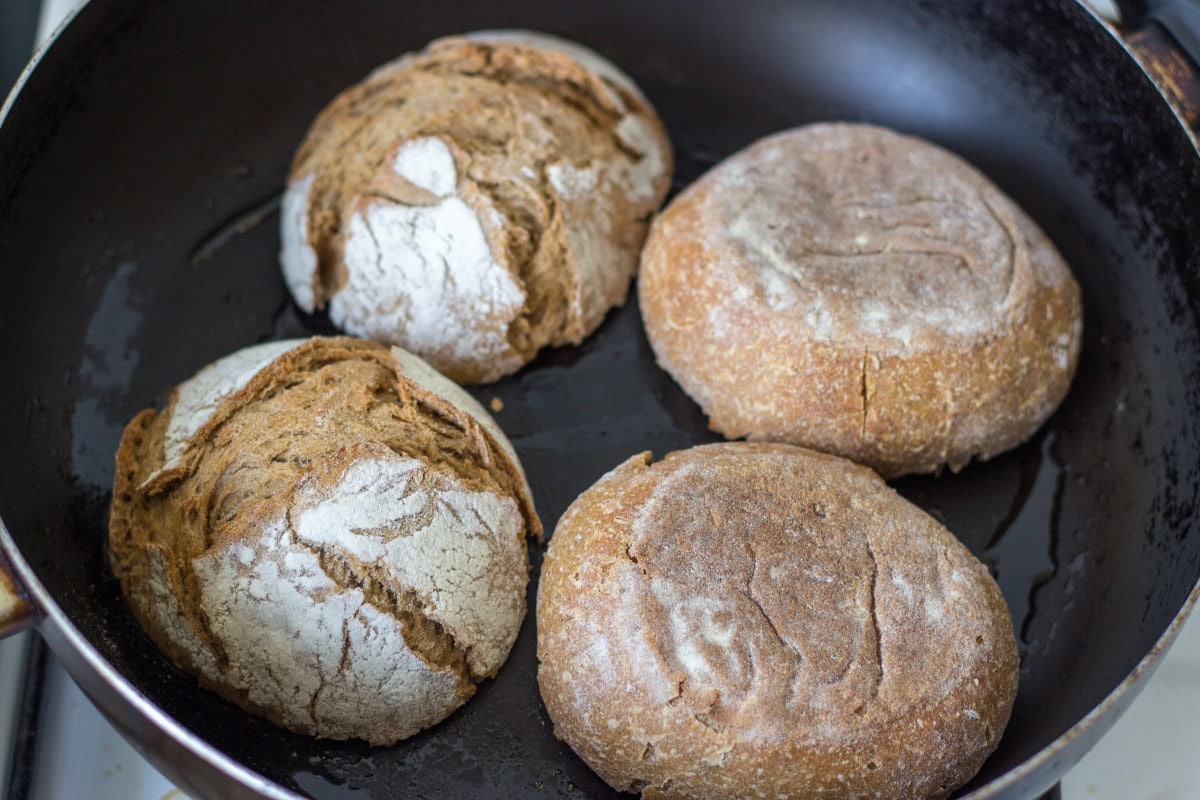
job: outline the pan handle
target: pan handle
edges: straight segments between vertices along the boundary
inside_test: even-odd
[[[1125,38],[1146,71],[1176,108],[1187,124],[1195,131],[1200,132],[1200,3],[1195,0],[1123,0],[1118,2],[1126,28]]]
[[[32,625],[34,621],[34,609],[27,596],[16,579],[2,551],[0,554],[0,639]]]

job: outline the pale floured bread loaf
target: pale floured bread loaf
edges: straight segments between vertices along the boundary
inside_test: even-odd
[[[659,207],[669,186],[673,156],[662,123],[635,84],[612,64],[579,44],[525,31],[491,31],[435,41],[424,50],[377,69],[361,83],[344,91],[319,115],[295,157],[281,213],[282,270],[296,302],[307,311],[327,307],[332,321],[347,331],[409,349],[458,382],[488,382],[516,370],[547,345],[577,344],[597,327],[609,309],[624,302],[651,214]]]
[[[110,524],[110,558],[125,595],[144,630],[173,662],[228,699],[291,730],[331,738],[360,738],[377,745],[397,741],[441,720],[471,696],[477,682],[495,674],[506,658],[525,612],[526,536],[541,533],[523,473],[507,440],[483,409],[463,391],[409,353],[361,340],[336,338],[278,342],[248,348],[211,364],[175,389],[165,411],[145,410],[128,425],[120,445]]]
[[[727,436],[797,443],[846,456],[889,477],[911,472],[933,472],[945,464],[956,470],[975,458],[986,459],[1023,441],[1045,421],[1066,394],[1078,360],[1083,315],[1079,287],[1055,248],[1029,217],[978,171],[957,157],[929,143],[867,125],[821,124],[773,135],[724,161],[679,195],[655,222],[643,255],[638,290],[647,333],[659,362],[704,409],[713,428]]]
[[[652,465],[649,454],[636,455],[609,473],[571,504],[553,534],[542,570],[537,611],[540,690],[557,732],[612,787],[651,798],[942,798],[971,777],[999,742],[1016,694],[1018,659],[1009,612],[989,572],[941,525],[888,488],[875,473],[840,458],[784,444],[726,443],[681,450]]]

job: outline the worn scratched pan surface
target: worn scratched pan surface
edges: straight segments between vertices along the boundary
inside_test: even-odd
[[[125,421],[206,362],[252,342],[330,330],[326,320],[297,313],[278,274],[275,205],[292,152],[313,116],[337,92],[376,65],[441,34],[491,27],[532,27],[579,39],[615,60],[640,82],[667,122],[678,156],[676,188],[758,136],[816,119],[869,120],[930,138],[975,162],[1030,211],[1072,263],[1084,291],[1087,327],[1078,378],[1059,413],[1024,447],[959,474],[900,481],[899,490],[941,519],[995,570],[1011,607],[1023,655],[1021,692],[1001,747],[968,789],[980,797],[1027,796],[1043,790],[1082,753],[1133,696],[1122,683],[1166,632],[1200,576],[1200,337],[1200,158],[1185,129],[1116,38],[1070,0],[649,2],[462,2],[94,0],[46,53],[9,110],[0,135],[0,513],[12,539],[3,541],[35,604],[42,631],[86,690],[168,773],[199,794],[322,797],[605,797],[609,792],[553,734],[537,694],[533,602],[541,554],[534,549],[529,615],[507,666],[444,724],[391,748],[322,741],[286,733],[211,696],[169,665],[137,628],[108,571],[103,547],[114,449]],[[498,419],[522,456],[548,531],[577,493],[629,454],[649,448],[657,454],[712,439],[698,410],[651,360],[633,299],[580,347],[548,352],[518,375],[476,393],[505,402]]]

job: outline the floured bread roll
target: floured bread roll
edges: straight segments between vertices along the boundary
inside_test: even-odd
[[[488,382],[518,369],[546,345],[577,344],[598,326],[607,310],[624,302],[651,214],[658,208],[669,186],[673,156],[662,123],[634,83],[609,62],[578,44],[525,31],[496,31],[440,40],[381,68],[334,99],[318,117],[294,159],[281,214],[283,274],[296,302],[307,311],[327,307],[332,321],[349,332],[407,348],[458,382]]]
[[[129,424],[121,441],[110,522],[110,559],[125,596],[143,628],[170,659],[222,696],[291,730],[323,737],[393,743],[443,719],[473,694],[476,683],[495,674],[506,658],[524,615],[527,575],[526,537],[541,531],[520,464],[502,432],[474,400],[411,354],[362,340],[336,338],[278,342],[251,347],[217,361],[175,389],[165,411],[144,410]]]
[[[556,732],[612,787],[651,798],[944,798],[975,774],[1001,738],[1017,691],[1018,658],[1009,611],[989,572],[945,528],[887,487],[875,473],[839,458],[783,444],[726,443],[675,452],[653,465],[647,453],[633,457],[602,478],[571,505],[554,531],[543,566],[537,606],[539,685]]]
[[[843,455],[889,476],[960,468],[974,458],[985,459],[1021,443],[1047,419],[1067,393],[1079,357],[1082,327],[1081,292],[1066,263],[1034,222],[982,174],[951,153],[926,142],[868,125],[822,124],[771,135],[721,163],[679,195],[655,222],[642,257],[638,296],[647,334],[659,362],[703,408],[713,428],[727,436],[789,442]]]

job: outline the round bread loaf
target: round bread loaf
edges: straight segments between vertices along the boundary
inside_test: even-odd
[[[294,158],[281,216],[283,274],[296,302],[307,312],[327,306],[333,322],[349,332],[405,347],[459,382],[488,382],[515,371],[546,345],[577,344],[598,326],[609,309],[624,302],[651,214],[659,207],[669,186],[672,156],[663,125],[634,83],[609,62],[576,43],[523,31],[493,31],[440,40],[379,69],[343,93],[321,112]]]
[[[556,731],[613,788],[656,798],[942,798],[971,777],[999,742],[1016,694],[1018,659],[1009,612],[989,572],[941,525],[888,488],[876,474],[843,459],[784,444],[726,443],[675,452],[653,465],[648,452],[633,457],[602,478],[571,505],[555,530],[542,568],[537,615],[540,690]]]
[[[526,534],[540,535],[540,526],[520,464],[503,434],[474,400],[411,354],[361,340],[339,338],[269,343],[239,351],[210,365],[175,389],[164,412],[143,411],[127,426],[118,453],[109,542],[112,567],[133,612],[149,636],[173,662],[220,695],[291,730],[323,737],[391,744],[445,718],[473,694],[476,682],[494,675],[506,658],[524,615],[527,575]]]
[[[659,362],[703,408],[713,428],[726,436],[795,443],[848,457],[887,476],[960,467],[1011,448],[1031,435],[1063,400],[1077,365],[1082,329],[1080,290],[1064,261],[1032,220],[978,171],[951,153],[917,139],[868,125],[820,124],[773,135],[722,162],[676,198],[653,225],[642,259],[638,291],[647,334]]]

